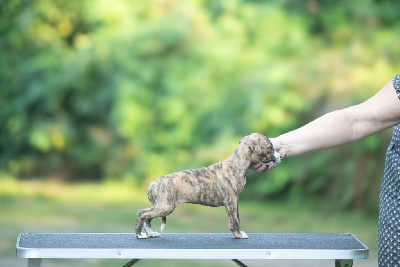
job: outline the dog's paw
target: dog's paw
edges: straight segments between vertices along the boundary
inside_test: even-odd
[[[160,233],[152,231],[154,232],[150,233],[149,232],[149,237],[154,238],[159,238],[160,237]]]
[[[240,231],[241,235],[241,239],[248,239],[249,238],[247,234],[243,231]]]
[[[140,239],[147,239],[148,237],[146,233],[141,233],[140,235],[136,235],[137,238]]]

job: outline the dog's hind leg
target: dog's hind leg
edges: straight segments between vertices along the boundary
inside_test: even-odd
[[[152,231],[150,227],[145,223],[151,221],[151,219],[161,217],[165,217],[174,211],[174,210],[176,206],[174,205],[168,205],[164,204],[162,205],[158,205],[148,209],[139,210],[136,223],[136,236],[139,238],[147,238],[148,236],[153,237],[159,237],[160,235],[159,233]],[[141,233],[141,232],[143,225],[148,235],[144,234]]]
[[[240,231],[240,221],[238,211],[238,206],[237,201],[231,201],[233,202],[226,203],[225,206],[226,211],[228,218],[228,222],[229,228],[232,232],[236,238],[244,239],[248,238],[247,234],[243,231]]]
[[[154,208],[153,206],[152,208],[144,209],[139,210],[137,215],[136,224],[135,230],[137,238],[142,239],[149,237],[146,235],[148,234],[142,233],[142,229],[144,225],[144,224],[147,219],[145,215],[151,211],[155,209]]]
[[[149,219],[148,219],[144,222],[143,227],[146,232],[148,237],[160,237],[160,234],[159,233],[152,230],[151,227],[151,222],[152,218],[151,218]]]

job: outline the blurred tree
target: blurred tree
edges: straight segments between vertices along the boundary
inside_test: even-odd
[[[181,169],[201,167],[224,159],[232,153],[241,137],[255,131],[274,136],[302,125],[326,112],[363,101],[383,86],[398,68],[400,28],[395,19],[396,1],[368,1],[358,2],[319,0],[295,1],[247,1],[243,0],[221,1],[200,0],[190,1],[157,0],[147,1],[113,1],[9,0],[0,2],[0,170],[22,178],[55,176],[60,179],[74,180],[89,179],[110,179],[127,180],[142,184],[155,177]],[[250,173],[244,197],[255,199],[289,197],[294,200],[305,197],[332,200],[340,206],[376,211],[378,192],[390,131],[352,145],[295,159],[288,159],[268,175]]]

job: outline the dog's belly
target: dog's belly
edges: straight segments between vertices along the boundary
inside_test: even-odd
[[[215,207],[222,206],[224,205],[224,201],[227,196],[227,191],[221,183],[215,171],[204,168],[199,169],[184,171],[181,173],[180,177],[176,177],[177,179],[175,183],[176,184],[178,203],[189,203],[198,204]]]
[[[189,185],[184,182],[182,187],[179,187],[177,194],[179,204],[180,203],[189,203],[198,204],[215,207],[222,206],[224,205],[224,200],[226,196],[220,186],[213,181],[212,182],[203,184]]]

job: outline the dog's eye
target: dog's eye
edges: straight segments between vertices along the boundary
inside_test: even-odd
[[[269,148],[269,149],[274,150],[272,143]]]

